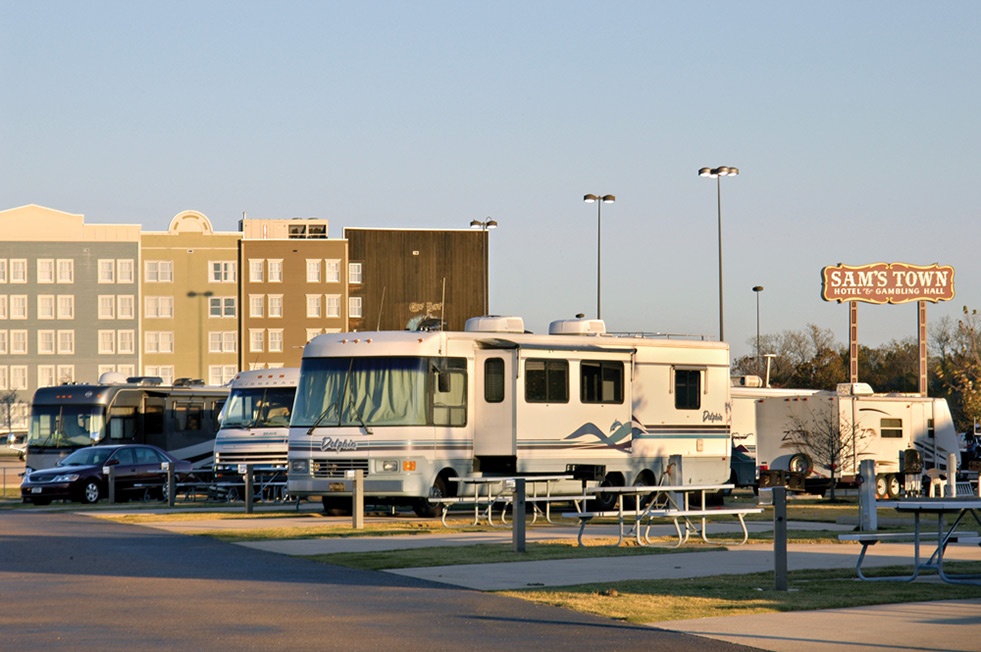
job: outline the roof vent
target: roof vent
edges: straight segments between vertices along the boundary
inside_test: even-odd
[[[128,381],[125,375],[116,371],[104,372],[99,378],[98,384],[103,385],[111,385],[124,384]]]
[[[600,319],[567,319],[552,321],[549,327],[549,334],[556,335],[592,335],[605,334],[606,330],[604,321]]]
[[[843,396],[870,396],[874,394],[872,387],[867,383],[838,383],[836,390],[838,395]]]
[[[471,318],[466,321],[465,327],[465,331],[470,332],[491,332],[514,333],[525,333],[523,319],[519,317],[507,316],[481,316]]]

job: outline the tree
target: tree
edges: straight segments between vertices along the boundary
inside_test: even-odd
[[[835,484],[843,463],[853,456],[857,456],[864,452],[868,444],[869,433],[860,427],[859,422],[852,422],[838,412],[836,401],[830,401],[827,405],[814,409],[808,407],[805,414],[791,414],[788,426],[784,433],[799,455],[806,455],[812,470],[814,463],[829,469],[831,481],[829,499],[835,501]],[[792,457],[791,471],[795,465]]]
[[[948,399],[954,418],[959,430],[972,431],[975,423],[981,420],[981,319],[976,310],[970,310],[965,305],[962,317],[954,324],[948,319],[942,319],[934,330],[933,341],[938,353],[938,360],[935,367],[939,386]]]
[[[13,416],[14,408],[21,403],[17,390],[8,390],[0,394],[0,418],[7,432],[12,431]]]
[[[757,375],[762,378],[766,376],[764,355],[773,354],[770,373],[771,385],[775,387],[798,387],[820,389],[834,389],[838,383],[847,382],[847,350],[835,343],[832,331],[809,324],[803,331],[785,331],[779,335],[767,335],[760,338],[760,359],[756,355],[746,356],[735,361],[733,370],[736,375]],[[756,339],[752,338],[749,342],[755,347]]]

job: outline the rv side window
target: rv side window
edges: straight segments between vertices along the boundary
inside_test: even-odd
[[[928,434],[928,438],[935,438],[934,419],[928,419],[927,424]]]
[[[491,358],[484,361],[484,397],[486,402],[491,403],[496,403],[503,402],[505,395],[505,366],[502,358]]]
[[[175,406],[175,414],[177,425],[176,429],[179,431],[197,431],[202,429],[202,406],[199,404],[180,404]]]
[[[137,430],[136,408],[132,407],[112,407],[110,411],[109,433],[110,439],[133,439]]]
[[[903,433],[902,422],[902,418],[882,418],[880,424],[880,435],[884,438],[901,438]]]
[[[623,387],[624,383],[623,366],[622,362],[599,362],[583,361],[580,366],[581,376],[581,403],[604,403],[623,404]]]
[[[690,409],[692,410],[700,408],[701,384],[701,371],[688,369],[675,369],[675,405],[676,409]]]
[[[525,401],[532,402],[567,403],[569,399],[568,384],[568,362],[563,360],[528,359],[525,364]]]
[[[164,399],[160,398],[146,398],[144,405],[143,427],[145,435],[162,435],[164,432]]]
[[[432,423],[437,426],[466,426],[467,396],[467,384],[466,361],[458,358],[443,359],[435,358],[433,365],[434,384],[432,399],[433,412]]]

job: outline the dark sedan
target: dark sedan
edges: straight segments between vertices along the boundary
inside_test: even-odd
[[[38,505],[44,505],[60,499],[92,503],[108,495],[108,478],[104,471],[110,467],[114,468],[116,498],[141,498],[151,495],[165,498],[168,473],[163,463],[172,463],[177,481],[181,481],[191,470],[191,462],[175,459],[154,445],[123,445],[98,445],[77,450],[59,462],[55,467],[31,472],[26,475],[21,485],[22,500]]]

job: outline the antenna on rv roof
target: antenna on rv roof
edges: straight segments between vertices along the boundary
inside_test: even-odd
[[[445,291],[446,279],[447,278],[443,277],[442,282],[442,291],[440,307],[440,330],[446,330],[445,311]]]

